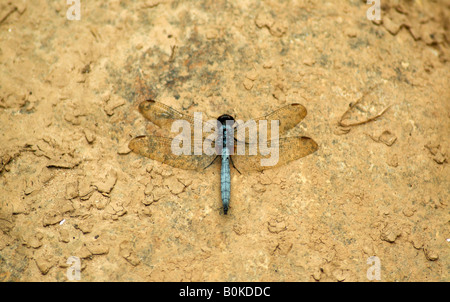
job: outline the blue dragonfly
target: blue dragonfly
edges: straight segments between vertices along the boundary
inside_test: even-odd
[[[217,129],[215,139],[210,138],[211,133],[202,133],[200,138],[192,133],[191,138],[193,142],[191,146],[192,150],[201,143],[208,143],[217,151],[213,153],[203,152],[192,152],[188,154],[174,154],[173,149],[174,138],[157,135],[138,136],[132,139],[129,144],[129,149],[135,153],[152,159],[176,168],[201,171],[212,165],[217,159],[221,157],[221,196],[224,214],[228,214],[231,188],[230,173],[230,163],[239,173],[244,172],[261,171],[271,168],[275,168],[313,153],[318,149],[317,143],[311,138],[302,136],[284,137],[270,140],[271,147],[276,147],[278,151],[278,161],[271,165],[263,165],[261,160],[269,158],[269,154],[261,152],[240,154],[235,149],[242,143],[246,150],[251,150],[255,142],[246,137],[238,141],[236,134],[247,124],[236,122],[232,116],[225,114],[217,118],[216,125],[211,125],[210,121],[199,120],[198,117],[184,114],[162,103],[152,100],[146,100],[139,104],[139,112],[148,120],[162,129],[170,131],[175,121],[185,121],[195,129],[195,125],[202,124],[210,129]],[[278,134],[282,135],[297,125],[307,114],[306,108],[300,104],[294,103],[280,108],[267,115],[254,119],[255,123],[278,121]],[[268,138],[273,137],[268,130]]]

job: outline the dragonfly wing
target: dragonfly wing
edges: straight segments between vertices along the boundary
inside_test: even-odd
[[[172,126],[175,121],[184,120],[188,122],[191,126],[192,136],[193,134],[193,130],[196,125],[203,128],[205,124],[208,124],[209,129],[214,129],[218,126],[216,124],[212,125],[210,122],[194,117],[190,115],[184,114],[162,103],[152,100],[147,100],[139,103],[139,111],[145,118],[161,128],[168,131],[171,131]],[[202,132],[203,140],[211,132]]]
[[[306,108],[302,105],[297,103],[293,103],[280,108],[274,111],[267,115],[261,117],[254,120],[256,123],[258,133],[259,131],[259,126],[261,120],[267,120],[267,138],[271,139],[271,121],[275,120],[279,121],[279,136],[281,136],[291,129],[295,127],[300,121],[304,119],[307,114]],[[239,137],[238,132],[246,125],[242,124],[236,125],[235,137]],[[249,142],[248,137],[246,137],[246,142]]]
[[[138,136],[130,141],[129,147],[133,152],[160,162],[171,166],[177,168],[188,170],[195,170],[200,171],[206,168],[214,161],[216,154],[208,155],[203,154],[201,155],[195,155],[191,152],[192,155],[176,155],[172,150],[172,141],[179,145],[180,142],[175,139],[157,136]]]
[[[318,144],[312,139],[308,137],[302,137],[299,136],[295,137],[280,138],[278,142],[272,141],[271,144],[275,149],[278,145],[278,161],[274,153],[263,156],[259,151],[256,155],[240,155],[236,152],[232,157],[233,164],[238,170],[243,172],[260,171],[268,169],[275,168],[313,153],[318,149]],[[250,144],[246,143],[246,154],[251,146]],[[266,161],[268,165],[264,165],[265,160]],[[274,160],[269,160],[271,158]]]

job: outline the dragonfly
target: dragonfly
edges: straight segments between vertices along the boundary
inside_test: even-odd
[[[303,136],[279,137],[297,125],[307,115],[307,110],[303,105],[296,103],[286,105],[268,114],[253,120],[260,125],[264,121],[268,123],[276,122],[278,126],[278,136],[272,136],[271,132],[266,133],[271,147],[277,147],[278,161],[270,165],[263,165],[261,160],[268,159],[269,154],[261,152],[248,152],[241,154],[235,151],[241,145],[250,150],[256,142],[248,137],[237,139],[239,131],[243,129],[246,123],[238,123],[231,115],[225,114],[218,117],[214,126],[211,121],[204,121],[194,114],[194,116],[182,113],[165,104],[149,99],[139,103],[139,112],[148,120],[165,131],[171,131],[173,123],[177,121],[183,121],[194,128],[200,124],[209,129],[216,127],[217,131],[213,133],[202,133],[201,137],[191,133],[191,137],[194,142],[191,146],[191,151],[201,142],[210,144],[217,152],[196,152],[176,154],[173,150],[173,146],[184,142],[177,142],[178,136],[174,138],[160,135],[143,135],[133,138],[129,143],[129,149],[137,154],[180,169],[202,171],[212,165],[217,159],[221,157],[221,196],[224,214],[227,215],[230,202],[231,182],[230,163],[239,173],[246,172],[263,171],[267,169],[279,167],[313,153],[318,149],[318,144],[311,138]]]

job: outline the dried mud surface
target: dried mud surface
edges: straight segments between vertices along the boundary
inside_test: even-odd
[[[81,1],[81,21],[68,21],[66,1],[0,1],[0,281],[67,281],[68,257],[81,258],[81,281],[367,281],[368,257],[377,256],[381,263],[381,281],[449,281],[450,217],[449,211],[450,183],[449,161],[450,133],[449,33],[450,1],[382,1],[381,22],[366,19],[367,1],[133,1]],[[319,151],[300,160],[263,173],[239,174],[232,170],[232,194],[229,215],[222,215],[219,186],[220,168],[217,164],[202,172],[179,170],[130,153],[127,145],[132,137],[155,131],[136,109],[140,101],[151,97],[185,113],[202,112],[211,119],[226,113],[242,118],[258,117],[288,103],[299,102],[308,109],[308,116],[289,134],[311,136],[319,145]]]

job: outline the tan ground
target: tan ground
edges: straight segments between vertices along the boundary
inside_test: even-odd
[[[449,147],[450,127],[449,39],[450,1],[382,1],[382,23],[366,19],[367,1],[212,1],[81,1],[81,21],[68,21],[66,1],[12,1],[0,0],[0,281],[66,281],[69,256],[81,258],[81,281],[367,281],[368,257],[378,256],[381,266],[381,281],[450,281]],[[149,124],[137,111],[138,102],[151,97],[189,114],[200,110],[212,119],[225,112],[243,118],[260,116],[283,105],[297,101],[308,108],[308,116],[289,135],[308,135],[319,143],[318,152],[275,170],[241,175],[232,170],[232,198],[229,216],[222,215],[219,186],[219,165],[212,166],[203,173],[179,170],[130,153],[126,145],[132,137],[147,133]]]

